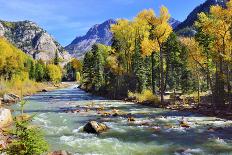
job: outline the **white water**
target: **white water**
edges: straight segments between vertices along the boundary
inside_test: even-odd
[[[199,115],[153,108],[142,106],[127,102],[106,100],[104,98],[93,96],[73,86],[69,88],[39,94],[26,98],[30,103],[26,105],[25,112],[32,114],[36,114],[33,123],[41,126],[50,145],[51,150],[66,150],[72,152],[73,154],[100,155],[154,155],[159,154],[163,155],[172,154],[181,155],[202,154],[232,154],[232,122],[212,117],[206,117]],[[104,106],[106,111],[111,111],[115,108],[127,113],[131,113],[137,121],[133,123],[128,123],[126,117],[103,117],[97,114],[96,110],[92,110],[85,112],[85,107],[91,105],[97,107]],[[96,120],[106,124],[110,127],[109,131],[98,135],[83,133],[82,128],[89,120]],[[179,122],[183,117],[189,121],[190,129],[179,127]],[[63,112],[68,109],[79,109],[82,111],[76,114]],[[211,131],[207,130],[210,127],[223,127],[223,130]],[[18,106],[13,106],[14,109],[18,109]]]

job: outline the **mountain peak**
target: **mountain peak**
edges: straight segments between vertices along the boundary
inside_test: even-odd
[[[98,43],[100,43],[108,46],[111,45],[112,35],[112,34],[110,30],[110,26],[117,23],[117,21],[113,19],[109,19],[100,24],[97,24],[90,28],[86,35],[79,37],[77,37],[67,46],[65,48],[69,53],[75,57],[83,57],[86,52],[90,50],[91,50],[93,44]],[[176,20],[173,18],[171,18],[169,22],[173,27],[174,29],[180,22]]]
[[[187,16],[186,20],[185,20],[177,26],[175,30],[178,31],[184,28],[191,27],[192,27],[194,23],[198,18],[198,14],[202,12],[208,13],[210,11],[210,7],[215,5],[219,5],[225,7],[227,2],[229,1],[227,0],[206,0],[206,1],[198,6]]]

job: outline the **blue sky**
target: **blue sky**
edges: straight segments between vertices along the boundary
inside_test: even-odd
[[[115,19],[120,18],[126,18],[131,19],[140,11],[144,9],[152,8],[158,13],[160,6],[164,5],[169,8],[172,17],[178,20],[183,21],[190,12],[198,5],[204,2],[206,0],[0,0],[0,19],[3,20],[13,21],[24,20],[30,20],[35,22],[46,30],[65,47],[68,44],[77,36],[85,34],[89,28],[95,24],[100,23],[106,20],[111,18]]]

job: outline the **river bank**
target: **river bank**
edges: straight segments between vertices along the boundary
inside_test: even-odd
[[[20,96],[26,97],[24,96],[30,96],[39,92],[44,92],[51,91],[57,89],[68,87],[76,83],[74,82],[62,82],[58,84],[54,84],[50,82],[37,83],[37,82],[32,81],[29,81],[22,83],[19,85],[3,84],[1,84],[0,93],[0,101],[2,104],[11,103],[17,102],[20,98]],[[13,96],[12,101],[4,101],[4,95],[6,95],[10,97]],[[10,96],[7,94],[11,94]]]
[[[232,139],[231,135],[232,127],[232,121],[186,112],[150,107],[135,103],[118,100],[110,100],[84,92],[75,86],[48,92],[41,92],[26,98],[29,103],[25,105],[25,112],[32,115],[36,114],[33,120],[33,124],[40,126],[45,133],[46,138],[50,145],[51,151],[58,150],[66,150],[74,154],[88,154],[117,155],[140,154],[148,155],[151,154],[158,154],[162,155],[173,154],[228,154],[232,153]],[[94,120],[105,124],[110,128],[107,132],[97,135],[83,132],[83,128],[88,122]],[[122,113],[129,114],[134,117],[135,121],[129,122],[127,118],[122,115],[115,116],[109,115],[103,115],[96,109],[103,109],[102,112],[111,113],[115,109]],[[190,126],[189,128],[181,127],[179,122],[183,119],[187,120]],[[11,105],[17,111],[19,105]],[[75,110],[75,113],[70,112]]]
[[[98,92],[86,91],[88,92],[93,94],[96,95],[104,97],[108,99],[117,99],[117,100],[133,102],[137,104],[151,107],[156,108],[161,108],[178,111],[189,112],[200,114],[211,117],[216,117],[229,120],[232,120],[232,117],[231,106],[227,105],[226,107],[219,109],[215,110],[215,108],[213,104],[211,102],[211,97],[206,95],[205,96],[201,96],[200,101],[202,102],[198,103],[194,100],[192,96],[185,95],[184,99],[183,100],[180,96],[175,99],[175,101],[166,96],[165,103],[166,104],[162,105],[158,102],[156,103],[152,103],[148,101],[140,102],[134,98],[126,97],[113,98],[106,95],[106,94],[99,92]],[[85,91],[87,90],[84,89],[83,87],[79,86],[79,88]]]

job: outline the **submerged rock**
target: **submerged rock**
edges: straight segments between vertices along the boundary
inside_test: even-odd
[[[70,155],[72,154],[68,152],[63,150],[58,150],[60,151],[55,151],[48,154],[49,155]]]
[[[101,133],[109,129],[105,124],[94,121],[92,121],[88,122],[84,127],[83,130],[88,133],[92,133],[97,134]]]
[[[181,121],[180,124],[181,127],[186,128],[190,128],[190,125],[187,124],[187,122]]]
[[[128,117],[128,122],[134,122],[135,120],[135,118],[133,117]]]
[[[5,108],[0,108],[0,128],[9,126],[13,121],[12,115],[10,110]]]

